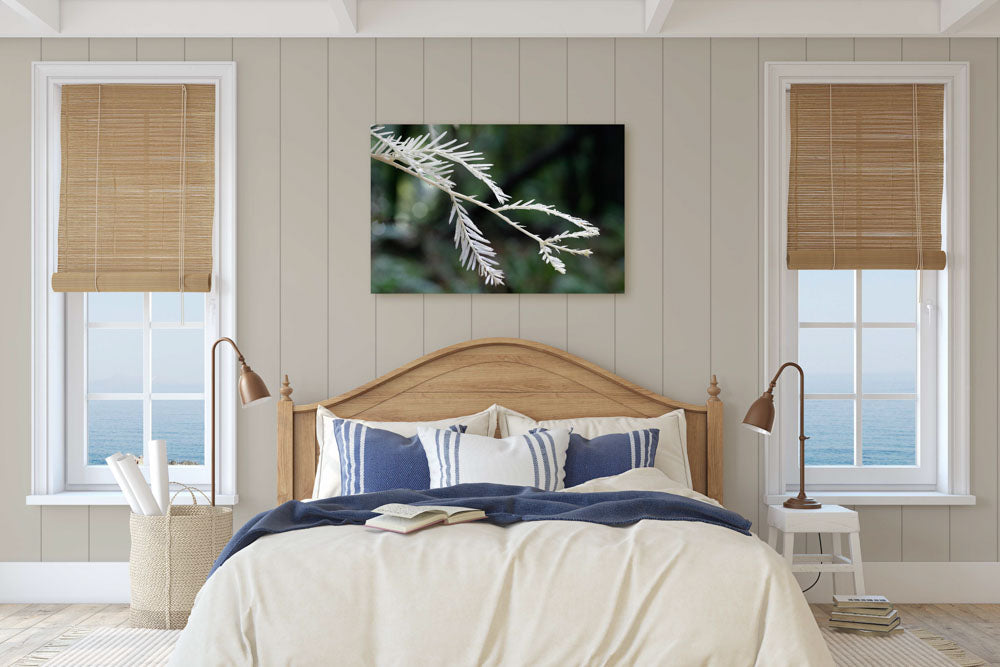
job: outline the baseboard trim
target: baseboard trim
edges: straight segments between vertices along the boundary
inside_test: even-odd
[[[884,595],[899,603],[1000,603],[1000,562],[867,562],[864,567],[867,593]],[[0,562],[0,603],[129,603],[129,570],[127,562]],[[810,602],[829,603],[832,595],[832,575],[824,574],[817,585],[805,595]],[[838,575],[843,592],[851,592],[851,583],[848,575]],[[811,583],[816,575],[797,575],[804,587]]]
[[[866,593],[883,595],[898,603],[1000,603],[1000,562],[865,562],[864,567]],[[829,603],[832,598],[832,574],[824,574],[815,587],[805,595],[810,602]],[[853,591],[851,576],[840,574],[838,578],[838,592],[849,593]],[[804,587],[815,581],[815,574],[796,575]]]
[[[128,603],[130,597],[129,562],[0,562],[0,603]]]

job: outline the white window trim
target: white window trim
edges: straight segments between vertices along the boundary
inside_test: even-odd
[[[945,195],[949,223],[944,232],[943,244],[948,254],[948,270],[938,278],[938,293],[947,297],[947,319],[940,307],[937,334],[941,347],[948,350],[947,364],[939,359],[938,394],[946,419],[938,419],[938,455],[936,480],[931,488],[880,485],[858,486],[811,485],[808,467],[805,480],[812,496],[828,502],[848,502],[852,504],[969,504],[975,500],[970,494],[969,400],[970,396],[969,345],[969,91],[967,62],[768,62],[764,64],[764,240],[764,344],[760,383],[765,386],[774,370],[795,348],[781,325],[795,305],[794,273],[784,269],[785,219],[787,176],[783,160],[786,132],[784,91],[790,83],[940,83],[945,85],[946,107],[946,172]],[[777,502],[789,494],[782,480],[791,478],[781,466],[788,464],[778,443],[796,442],[798,432],[788,433],[778,418],[768,443],[765,470],[767,503]],[[777,386],[778,413],[797,413],[798,383],[786,380]]]
[[[236,66],[234,62],[39,62],[32,63],[32,267],[31,272],[32,372],[31,405],[32,442],[31,494],[27,498],[27,504],[126,504],[115,488],[68,491],[66,487],[65,452],[66,295],[50,291],[50,277],[56,266],[59,176],[50,168],[60,162],[59,123],[60,84],[113,83],[210,83],[216,85],[216,218],[212,233],[216,259],[212,279],[220,293],[216,327],[221,335],[235,337],[236,311],[235,173],[236,165]],[[223,352],[219,358],[217,468],[217,494],[221,501],[236,502],[236,415],[235,358]],[[205,368],[212,367],[206,350]]]

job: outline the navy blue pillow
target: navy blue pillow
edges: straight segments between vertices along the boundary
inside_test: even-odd
[[[386,430],[369,427],[356,421],[335,418],[333,422],[333,432],[340,458],[341,482],[341,495],[350,495],[398,489],[425,490],[430,488],[429,469],[427,459],[418,436],[407,437]],[[467,425],[452,425],[449,430],[466,432]]]
[[[589,440],[575,433],[571,433],[567,454],[565,469],[565,487],[571,487],[593,479],[619,474],[634,468],[653,467],[658,443],[659,429],[643,429],[626,433],[610,434],[599,436]]]

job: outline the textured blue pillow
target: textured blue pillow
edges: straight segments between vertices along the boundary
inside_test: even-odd
[[[425,490],[430,488],[428,462],[418,436],[407,437],[385,430],[369,427],[356,421],[335,418],[333,422],[333,432],[340,458],[341,480],[341,495],[350,495],[398,489]],[[463,425],[452,425],[449,430],[465,432],[467,427]]]
[[[625,433],[601,435],[590,440],[571,432],[565,467],[565,487],[571,487],[593,479],[619,474],[634,468],[653,467],[655,458],[659,435],[659,429],[644,429]]]

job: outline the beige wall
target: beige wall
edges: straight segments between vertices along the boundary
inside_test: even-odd
[[[973,489],[978,505],[952,508],[887,507],[862,509],[866,560],[997,561],[997,299],[997,40],[898,39],[286,40],[182,40],[0,40],[0,286],[0,311],[10,323],[0,350],[0,423],[4,424],[0,473],[0,560],[126,560],[127,509],[100,507],[24,507],[29,477],[29,63],[34,60],[236,60],[238,65],[238,181],[239,344],[275,390],[281,371],[290,374],[299,403],[342,392],[438,347],[477,336],[521,336],[568,349],[658,392],[686,401],[702,402],[711,371],[718,374],[726,404],[725,494],[728,506],[758,522],[762,515],[763,449],[737,422],[760,388],[761,288],[761,63],[767,60],[968,60],[972,62]],[[617,296],[500,295],[369,295],[368,124],[398,121],[501,123],[625,123],[627,130],[628,293]],[[270,506],[275,494],[275,423],[273,406],[239,413],[239,522]]]

